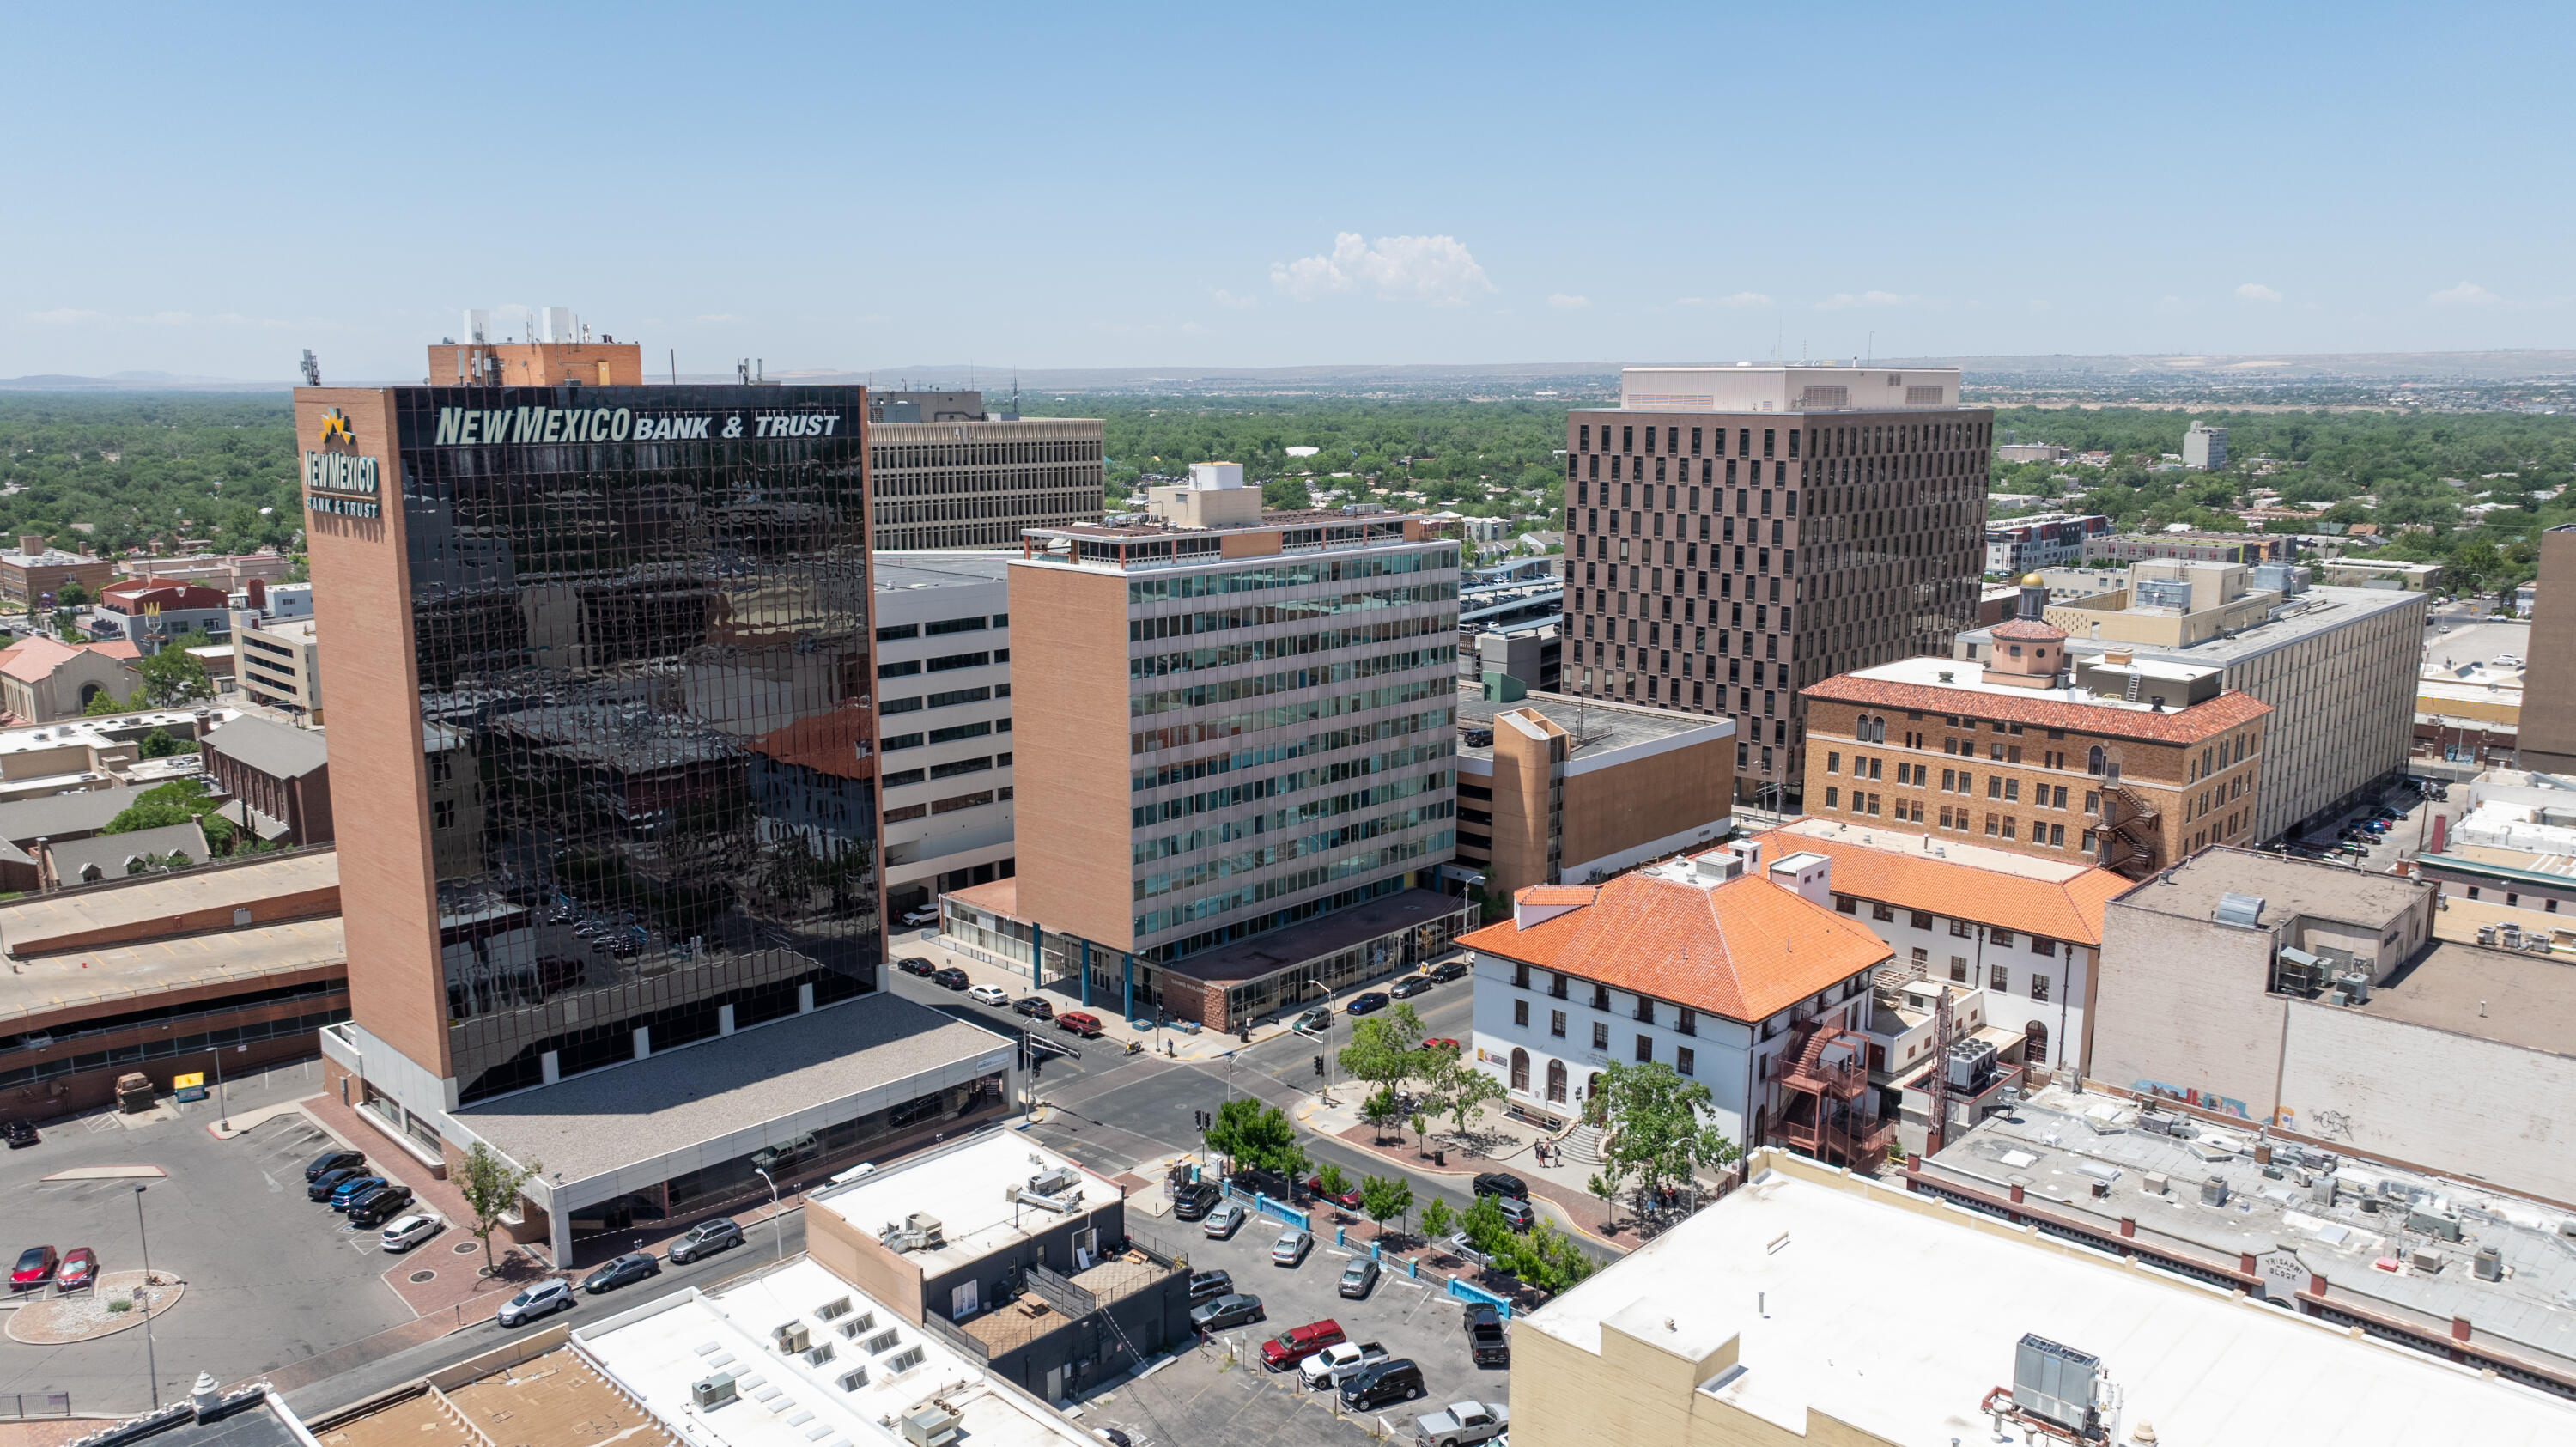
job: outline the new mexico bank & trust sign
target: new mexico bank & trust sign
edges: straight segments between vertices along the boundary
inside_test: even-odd
[[[787,412],[733,411],[645,413],[625,407],[564,408],[546,405],[492,408],[443,407],[439,410],[434,445],[444,446],[756,439],[836,436],[843,417],[839,412]]]

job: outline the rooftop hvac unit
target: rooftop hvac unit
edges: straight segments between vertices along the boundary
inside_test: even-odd
[[[711,1409],[736,1398],[735,1378],[730,1374],[719,1373],[692,1383],[691,1400],[694,1406],[702,1410]]]
[[[2200,1192],[2202,1204],[2210,1206],[2223,1206],[2228,1198],[2229,1190],[2228,1183],[2223,1176],[2211,1175],[2202,1182]]]
[[[1041,1195],[1060,1195],[1077,1187],[1081,1180],[1080,1172],[1070,1167],[1059,1167],[1031,1177],[1028,1182],[1028,1189]]]
[[[805,1351],[810,1345],[810,1333],[806,1324],[799,1319],[773,1328],[773,1339],[777,1349],[782,1354],[791,1354]]]
[[[2098,1357],[2028,1333],[2017,1344],[2011,1393],[2014,1407],[2091,1437],[2098,1419],[2096,1401],[2103,1374]]]
[[[2350,1006],[2367,1005],[2370,996],[2371,978],[2367,972],[2357,970],[2336,976],[2336,987],[2343,997],[2343,1002]]]
[[[2230,892],[2223,895],[2213,917],[2221,923],[2250,928],[2258,926],[2266,903],[2264,898]]]
[[[2503,1273],[2501,1250],[2494,1246],[2480,1247],[2474,1258],[2473,1271],[2478,1279],[2493,1282],[2500,1281]]]
[[[901,1423],[904,1439],[914,1447],[947,1447],[956,1440],[962,1417],[935,1402],[905,1415]]]
[[[2430,1210],[2419,1207],[2408,1211],[2406,1225],[2407,1229],[2455,1243],[2460,1242],[2462,1235],[2462,1225],[2459,1217],[2453,1213]]]
[[[924,1249],[939,1249],[945,1246],[944,1229],[939,1219],[927,1213],[915,1212],[906,1217],[906,1229],[918,1235]]]
[[[1974,1092],[1982,1091],[1992,1080],[1998,1051],[1991,1043],[1977,1040],[1956,1041],[1950,1048],[1943,1065],[1949,1086],[1953,1089]]]

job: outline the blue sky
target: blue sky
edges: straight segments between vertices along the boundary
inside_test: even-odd
[[[308,345],[333,379],[410,377],[464,307],[571,306],[595,326],[703,373],[756,354],[772,369],[911,365],[1220,367],[1355,362],[1631,361],[1846,354],[2362,351],[2576,346],[2576,210],[2565,107],[2576,7],[2164,6],[1151,6],[1075,6],[9,6],[11,96],[0,248],[0,375],[136,371],[283,379]]]

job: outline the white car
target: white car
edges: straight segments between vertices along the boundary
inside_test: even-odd
[[[922,927],[937,924],[940,918],[939,910],[934,906],[907,911],[900,916],[901,924],[913,927]]]
[[[382,1251],[398,1254],[434,1238],[444,1229],[445,1223],[434,1214],[416,1213],[402,1216],[385,1226],[381,1234]]]
[[[972,986],[967,992],[969,998],[990,1006],[1007,1008],[1011,1002],[1010,996],[998,987],[989,984]]]
[[[496,1313],[497,1322],[504,1327],[513,1327],[547,1314],[570,1309],[577,1304],[569,1281],[561,1278],[550,1278],[527,1288],[502,1305]]]
[[[1378,1342],[1358,1343],[1342,1342],[1307,1357],[1300,1365],[1301,1378],[1309,1389],[1320,1389],[1328,1384],[1337,1387],[1366,1367],[1391,1358],[1387,1349]]]

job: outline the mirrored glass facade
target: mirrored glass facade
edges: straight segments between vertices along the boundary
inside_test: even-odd
[[[461,1102],[535,1085],[873,990],[881,957],[863,390],[855,388],[441,388],[399,393],[400,476],[452,1069]]]

